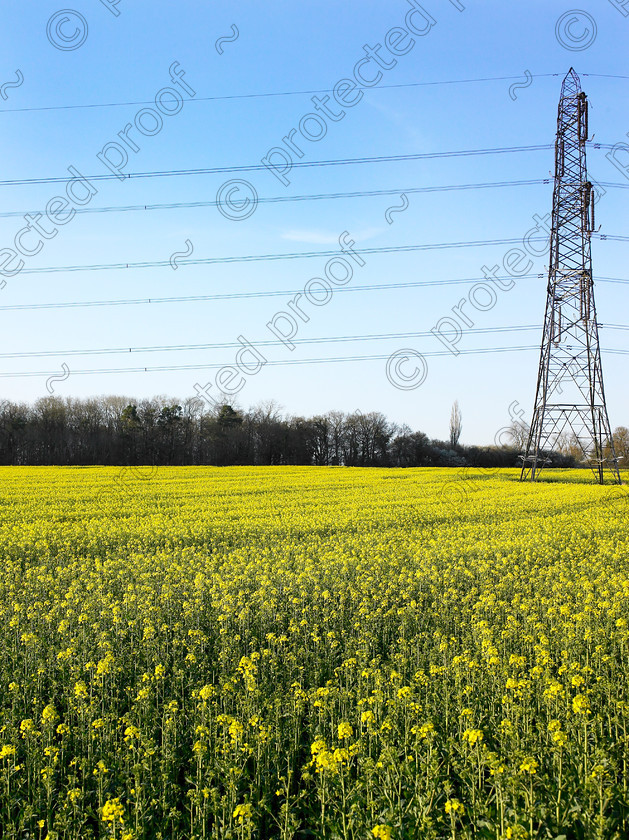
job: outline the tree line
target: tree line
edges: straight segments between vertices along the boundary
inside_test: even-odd
[[[333,411],[311,417],[285,416],[274,402],[264,403],[248,410],[239,410],[226,403],[209,411],[196,397],[179,402],[163,396],[133,401],[116,395],[81,399],[51,396],[39,399],[31,404],[0,401],[0,465],[266,465],[423,466],[517,467],[522,449],[522,428],[512,427],[512,445],[492,446],[466,446],[458,443],[461,430],[461,415],[457,404],[452,413],[448,440],[430,439],[425,433],[394,424],[378,411],[348,413]],[[554,466],[578,466],[578,461],[568,449],[553,454]],[[617,454],[629,455],[629,430],[616,429]]]

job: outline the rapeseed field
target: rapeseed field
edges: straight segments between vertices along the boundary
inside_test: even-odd
[[[228,838],[361,838],[567,838],[625,838],[629,836],[629,548],[627,487],[596,487],[584,471],[545,473],[542,484],[519,483],[516,471],[310,468],[162,468],[143,477],[114,468],[2,468],[0,472],[0,836],[17,840],[122,840]]]

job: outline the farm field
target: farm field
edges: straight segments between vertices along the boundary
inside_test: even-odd
[[[594,485],[585,471],[547,471],[539,485],[519,483],[516,470],[366,469],[298,467],[162,468],[143,477],[119,468],[1,467],[0,472],[0,837],[43,840],[253,838],[383,838],[619,838],[629,837],[629,490]]]

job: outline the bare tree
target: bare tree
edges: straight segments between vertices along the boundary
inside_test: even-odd
[[[529,429],[528,425],[518,420],[514,420],[509,427],[508,437],[513,447],[523,451],[528,441]]]
[[[326,416],[329,425],[330,447],[330,463],[334,465],[339,465],[343,464],[343,457],[345,438],[345,414],[340,411],[329,411]]]
[[[462,414],[457,400],[455,400],[451,411],[449,428],[450,430],[450,446],[455,447],[458,443],[462,429]]]
[[[312,441],[312,446],[314,463],[318,465],[325,465],[329,464],[330,458],[330,423],[328,418],[324,415],[319,415],[312,418],[310,422],[310,433]]]
[[[629,467],[629,428],[622,426],[615,428],[613,435],[613,442],[616,456],[620,459],[622,459],[621,467],[625,468]]]

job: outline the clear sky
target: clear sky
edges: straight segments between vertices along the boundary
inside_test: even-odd
[[[547,255],[544,243],[529,241],[541,256],[506,257],[551,209],[557,103],[563,76],[573,65],[590,100],[590,134],[607,147],[627,141],[629,1],[587,0],[575,11],[567,0],[510,4],[493,0],[392,0],[388,2],[199,2],[195,0],[69,0],[70,9],[45,0],[4,7],[0,61],[1,158],[0,252],[0,373],[0,398],[16,400],[101,394],[193,396],[197,390],[216,396],[221,383],[239,392],[231,401],[242,408],[273,398],[287,413],[309,415],[332,409],[380,410],[397,422],[445,438],[451,404],[457,398],[463,411],[463,442],[491,443],[515,400],[527,419],[532,410],[545,301]],[[590,177],[610,185],[598,201],[596,224],[608,236],[627,235],[629,152],[617,155],[627,175],[605,157],[609,149],[588,147]],[[604,352],[603,363],[611,425],[629,425],[626,356]],[[594,277],[629,281],[626,242],[593,239]],[[629,283],[595,283],[600,324],[628,326]],[[455,357],[430,331],[462,301],[460,333]],[[505,258],[514,266],[513,279],[481,288],[459,280],[483,279],[483,266],[503,265]],[[629,349],[629,332],[603,325],[600,342],[605,350]],[[515,239],[512,244],[400,251],[397,247]],[[316,253],[328,255],[280,260],[201,262],[229,257]],[[539,150],[435,157],[435,153],[501,149],[542,146]],[[216,172],[129,178],[130,174],[232,168]],[[245,374],[234,368],[240,335],[256,349],[239,355]],[[115,265],[133,267],[46,272],[40,269]],[[41,305],[150,300],[154,302],[55,307]],[[499,183],[503,186],[432,191],[425,188]],[[466,351],[514,347],[534,349],[473,354]],[[404,157],[356,164],[356,158]],[[164,302],[161,298],[232,297]],[[394,249],[354,255],[349,249]],[[310,166],[306,164],[343,160],[344,165]],[[360,341],[313,341],[358,336]],[[376,359],[314,363],[365,356]],[[423,355],[404,359],[400,349]],[[68,182],[77,173],[88,180]]]

